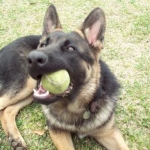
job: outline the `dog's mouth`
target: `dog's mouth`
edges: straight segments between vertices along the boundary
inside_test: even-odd
[[[39,102],[44,104],[46,103],[48,104],[53,102],[62,97],[64,97],[68,96],[73,88],[73,84],[71,82],[68,87],[63,93],[59,94],[53,94],[46,90],[43,86],[41,81],[39,79],[36,89],[33,89],[33,96],[35,100]]]

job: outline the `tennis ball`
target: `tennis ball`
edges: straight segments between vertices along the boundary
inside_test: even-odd
[[[41,79],[42,85],[43,87],[51,93],[56,94],[60,94],[64,92],[68,87],[70,83],[70,77],[67,71],[65,70],[61,70],[48,74],[43,75]]]

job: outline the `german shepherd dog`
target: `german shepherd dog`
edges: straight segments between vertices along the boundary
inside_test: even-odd
[[[95,8],[86,18],[80,28],[69,33],[63,32],[56,9],[53,5],[50,5],[46,12],[43,24],[43,28],[42,37],[38,36],[30,36],[14,42],[2,50],[0,54],[0,99],[1,121],[6,134],[8,136],[13,148],[17,150],[18,147],[26,149],[26,145],[16,126],[15,117],[20,109],[32,102],[32,90],[34,100],[41,103],[43,111],[46,117],[50,135],[54,144],[58,150],[74,150],[73,141],[72,143],[71,133],[77,133],[79,137],[90,136],[94,138],[107,149],[112,150],[129,150],[115,124],[115,115],[114,115],[119,87],[120,87],[115,77],[108,67],[100,58],[100,52],[103,46],[106,22],[104,13],[101,8]],[[65,69],[69,73],[70,79],[70,84],[67,90],[61,94],[57,95],[51,93],[44,89],[40,80],[42,75],[51,73],[61,69]]]

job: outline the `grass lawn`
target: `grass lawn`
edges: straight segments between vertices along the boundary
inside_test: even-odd
[[[32,34],[41,34],[42,28],[43,17],[48,6],[51,2],[56,6],[63,26],[65,31],[69,31],[78,27],[90,11],[99,5],[106,13],[107,25],[105,40],[105,47],[101,54],[102,59],[106,61],[107,63],[115,73],[122,85],[122,88],[117,107],[116,114],[116,118],[117,124],[123,135],[131,150],[150,150],[150,1],[148,0],[73,0],[55,0],[51,1],[47,0],[0,0],[0,48],[1,48],[13,40],[19,37]],[[17,124],[28,146],[29,150],[55,150],[48,133],[43,113],[42,113],[40,105],[34,103],[27,107],[20,112],[17,118]],[[74,144],[77,150],[103,150],[94,140],[87,138],[80,140],[75,136],[73,136]],[[0,124],[0,150],[10,150],[9,144]],[[35,130],[45,130],[44,135],[35,134]]]

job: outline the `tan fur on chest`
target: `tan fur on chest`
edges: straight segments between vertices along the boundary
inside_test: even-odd
[[[89,133],[93,130],[94,130],[99,127],[102,126],[111,114],[114,107],[114,103],[112,102],[108,102],[110,103],[106,103],[105,107],[100,111],[92,117],[86,120],[83,117],[83,112],[79,114],[75,114],[70,112],[64,104],[63,108],[62,106],[57,109],[54,107],[48,107],[44,105],[42,105],[43,111],[46,115],[49,122],[50,122],[51,126],[59,128],[64,130],[68,130],[74,132]],[[107,100],[110,101],[110,99]]]

